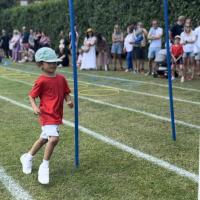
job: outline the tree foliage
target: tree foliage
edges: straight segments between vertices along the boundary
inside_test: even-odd
[[[137,21],[141,21],[145,23],[145,27],[149,28],[151,19],[159,19],[162,26],[164,25],[163,14],[163,1],[159,0],[119,0],[74,0],[75,7],[76,19],[79,31],[82,37],[85,31],[88,27],[93,27],[95,31],[103,33],[107,37],[110,42],[114,24],[119,24],[125,31],[127,25]],[[58,34],[60,30],[64,30],[69,31],[69,18],[67,0],[52,0],[37,4],[33,4],[27,7],[19,7],[7,9],[0,13],[1,20],[0,23],[0,28],[5,28],[11,31],[14,28],[21,28],[24,24],[29,28],[44,30],[50,34],[54,45],[57,41]],[[197,1],[177,0],[175,1],[169,1],[169,5],[170,23],[173,24],[179,15],[184,15],[192,18],[195,23],[198,19],[200,8]],[[12,2],[10,0],[4,2]]]
[[[0,9],[4,9],[12,7],[16,5],[16,1],[14,0],[8,0],[10,1],[6,0],[0,0]]]

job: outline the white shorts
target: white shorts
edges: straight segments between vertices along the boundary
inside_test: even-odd
[[[41,136],[40,134],[40,138],[47,139],[52,136],[57,137],[59,137],[59,125],[46,125],[41,127],[42,131]]]

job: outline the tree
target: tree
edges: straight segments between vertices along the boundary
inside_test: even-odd
[[[15,0],[8,0],[10,1],[6,0],[0,0],[0,9],[4,9],[12,7],[16,5],[17,3],[17,1]]]

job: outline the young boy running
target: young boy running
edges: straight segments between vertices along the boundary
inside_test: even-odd
[[[42,146],[46,144],[43,160],[39,168],[38,175],[38,181],[42,184],[49,184],[49,161],[53,152],[53,151],[59,140],[59,125],[62,124],[63,112],[63,105],[65,100],[70,108],[73,108],[73,104],[71,100],[70,94],[70,90],[67,82],[65,78],[61,75],[56,73],[57,64],[56,63],[60,61],[57,57],[54,51],[50,48],[45,47],[40,49],[36,52],[35,59],[37,64],[43,72],[36,81],[32,89],[29,94],[30,103],[31,103],[34,113],[35,114],[39,115],[40,121],[42,128],[42,132],[39,139],[35,142],[29,152],[21,156],[20,160],[22,164],[23,173],[30,174],[32,170],[32,163],[33,157],[39,150]],[[39,97],[40,101],[39,108],[37,105],[35,99]]]

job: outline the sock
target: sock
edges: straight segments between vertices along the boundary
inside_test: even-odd
[[[49,161],[43,159],[42,165],[47,168],[49,167]]]
[[[28,160],[32,160],[33,158],[33,156],[29,153],[27,153],[27,158]]]

